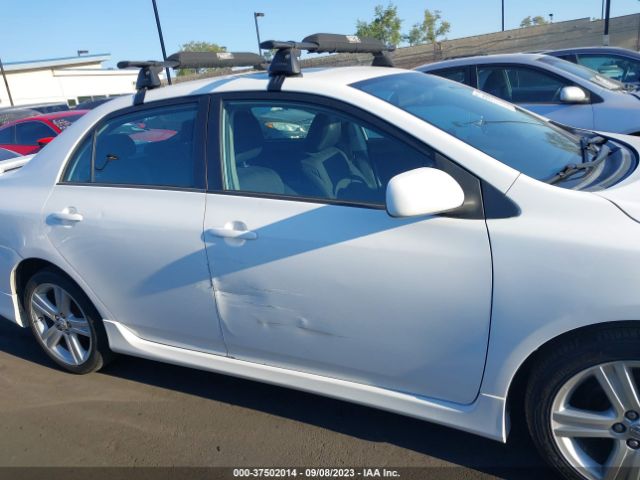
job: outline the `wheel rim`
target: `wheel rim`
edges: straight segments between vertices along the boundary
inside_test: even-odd
[[[616,479],[640,479],[640,371],[640,361],[617,361],[593,366],[575,375],[560,388],[553,401],[551,413],[551,431],[556,444],[567,462],[586,477],[593,480]]]
[[[87,318],[79,304],[68,292],[58,285],[50,284],[41,284],[33,291],[30,301],[32,320],[36,333],[45,349],[56,359],[66,365],[73,366],[81,365],[88,360],[93,344],[93,336]]]

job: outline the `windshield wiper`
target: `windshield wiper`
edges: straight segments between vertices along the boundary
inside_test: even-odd
[[[580,164],[569,164],[564,167],[562,171],[559,172],[554,176],[546,182],[550,184],[555,184],[568,179],[578,173],[587,170],[594,169],[604,161],[608,157],[612,150],[606,145],[602,145],[593,161],[585,161]],[[583,155],[587,155],[584,152]]]
[[[587,154],[591,150],[596,156],[599,149],[598,147],[603,144],[607,142],[607,139],[598,135],[588,136],[584,136],[580,138],[580,144],[582,155],[582,160],[583,164],[588,162]]]

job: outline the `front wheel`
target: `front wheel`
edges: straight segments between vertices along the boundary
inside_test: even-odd
[[[540,353],[541,360],[534,366],[526,392],[525,403],[528,426],[534,442],[544,457],[567,478],[596,480],[611,479],[640,479],[640,327],[620,327],[579,334],[569,341],[554,345]]]
[[[54,270],[47,269],[36,273],[27,284],[24,297],[24,304],[31,329],[36,339],[47,355],[60,366],[73,373],[82,374],[98,370],[111,359],[112,354],[108,347],[107,337],[97,311],[82,290],[66,276]]]

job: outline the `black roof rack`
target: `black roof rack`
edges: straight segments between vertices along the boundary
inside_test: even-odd
[[[134,105],[143,103],[146,91],[160,87],[161,83],[159,76],[160,71],[164,68],[224,68],[250,66],[260,69],[265,62],[264,58],[254,53],[244,52],[178,52],[169,56],[166,61],[124,61],[118,62],[117,67],[121,69],[132,68],[139,68],[140,70],[136,83],[137,92],[134,98]]]
[[[305,50],[311,53],[370,53],[374,55],[373,66],[394,67],[393,62],[388,54],[395,50],[395,46],[386,45],[382,41],[372,38],[363,38],[353,35],[346,35],[319,33],[305,37],[302,42],[269,40],[261,43],[260,47],[264,49],[277,50],[268,70],[272,79],[269,84],[269,90],[279,90],[285,78],[289,76],[301,76],[301,69],[299,59],[300,51]]]

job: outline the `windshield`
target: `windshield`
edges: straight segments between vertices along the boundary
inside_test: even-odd
[[[408,72],[380,77],[356,83],[351,86],[381,99],[439,128],[507,165],[538,180],[550,179],[567,164],[582,162],[582,151],[578,137],[511,104],[485,93],[452,81],[418,72]]]
[[[600,74],[593,70],[584,66],[575,64],[553,56],[542,56],[538,61],[549,64],[593,83],[603,88],[610,90],[622,90],[625,88],[624,84],[613,79]]]
[[[63,130],[79,119],[82,115],[75,114],[57,118],[50,120],[61,130]]]

